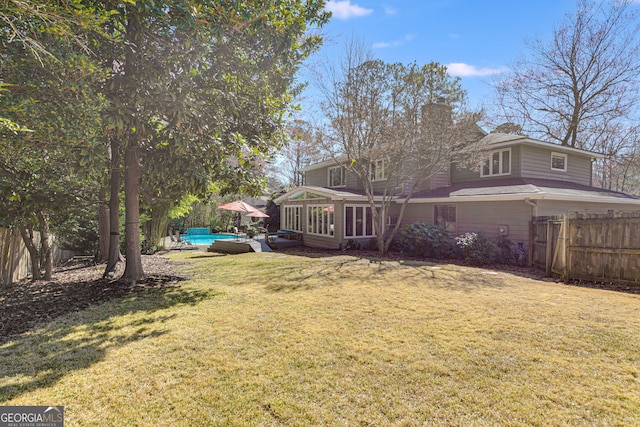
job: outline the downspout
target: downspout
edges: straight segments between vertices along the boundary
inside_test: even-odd
[[[528,247],[529,247],[527,259],[527,266],[531,266],[533,265],[534,237],[532,231],[533,229],[530,225],[529,234],[529,241]],[[524,201],[525,204],[532,206],[532,218],[537,218],[538,214],[538,206],[536,201],[533,201],[528,198],[525,198]]]
[[[523,202],[533,207],[533,211],[532,215],[533,217],[537,217],[538,216],[538,212],[537,210],[538,206],[536,201],[533,201],[528,198],[525,198]]]

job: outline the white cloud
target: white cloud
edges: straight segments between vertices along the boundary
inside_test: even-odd
[[[404,37],[404,38],[393,41],[387,42],[378,42],[374,43],[372,47],[376,49],[384,48],[397,47],[402,46],[408,42],[414,39],[415,35],[409,34]]]
[[[339,1],[330,0],[326,3],[325,10],[332,12],[332,16],[338,19],[346,20],[355,17],[365,16],[371,14],[374,10],[362,7],[355,4],[351,4],[351,0],[347,0]]]
[[[450,75],[463,77],[486,76],[495,75],[503,73],[507,71],[507,67],[499,67],[495,68],[485,67],[480,68],[473,65],[462,63],[451,63],[447,65],[448,72]]]

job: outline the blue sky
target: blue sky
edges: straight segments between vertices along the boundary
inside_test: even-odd
[[[525,38],[551,38],[553,28],[563,20],[565,14],[575,10],[575,0],[337,0],[327,1],[327,9],[333,12],[331,20],[321,31],[327,39],[320,52],[314,55],[309,62],[311,67],[317,66],[317,62],[337,61],[344,51],[344,46],[348,40],[355,38],[363,41],[375,57],[386,62],[393,62],[425,64],[434,61],[448,66],[450,74],[462,77],[462,85],[468,92],[470,104],[475,107],[486,101],[491,94],[489,84],[493,78],[506,71],[511,64],[526,55]],[[317,104],[317,94],[310,88],[302,102],[303,110]]]

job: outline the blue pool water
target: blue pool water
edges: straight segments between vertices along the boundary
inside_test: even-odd
[[[181,236],[182,239],[190,241],[193,245],[208,245],[212,244],[215,240],[228,239],[232,239],[236,237],[234,234],[217,233],[215,234],[186,234]]]

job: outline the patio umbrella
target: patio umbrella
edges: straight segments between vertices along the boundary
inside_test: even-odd
[[[257,211],[250,212],[245,215],[245,216],[249,217],[258,218],[269,218],[269,214],[268,216],[266,213],[256,210]]]
[[[240,200],[228,203],[218,206],[218,209],[240,212],[249,212],[251,213],[258,212],[258,209]]]

